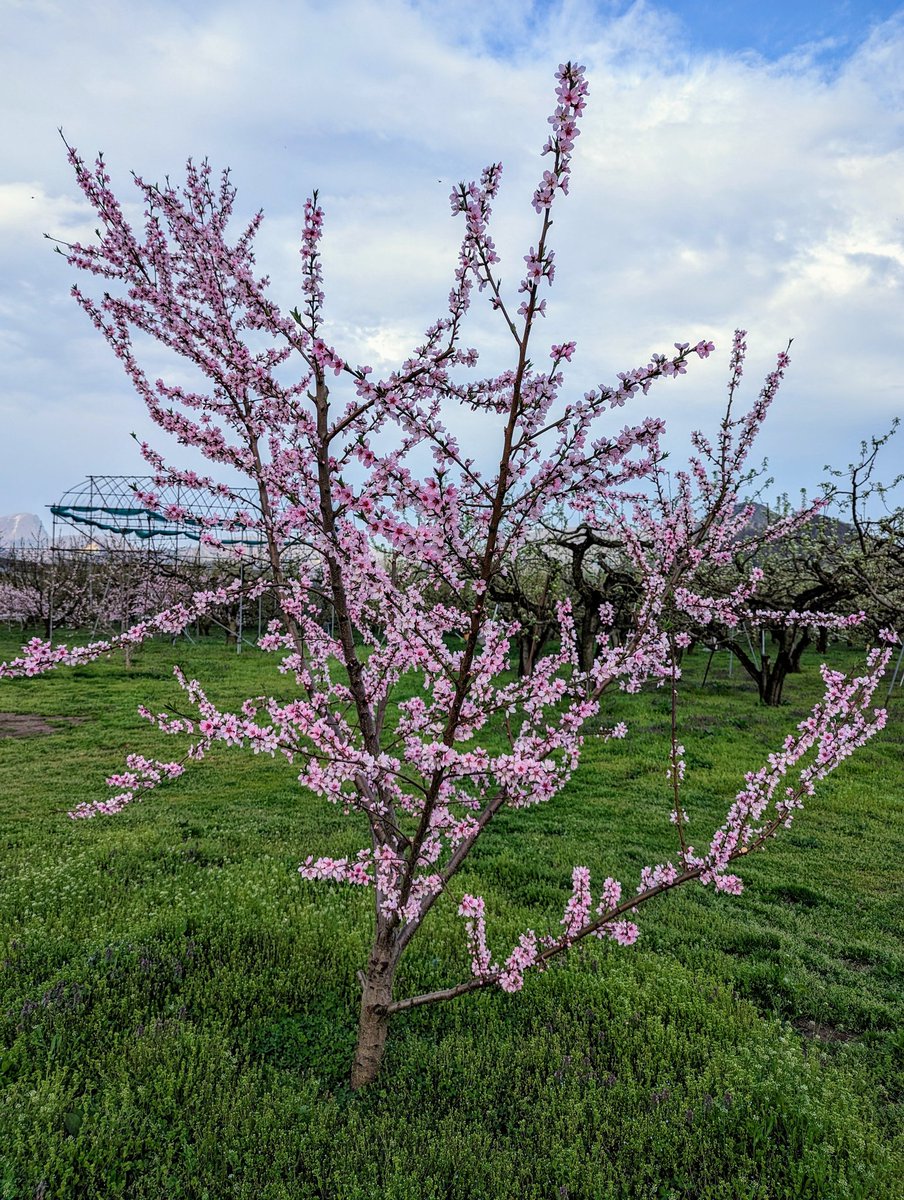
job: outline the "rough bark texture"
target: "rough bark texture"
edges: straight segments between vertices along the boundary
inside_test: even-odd
[[[595,661],[597,646],[597,636],[600,624],[598,604],[595,609],[591,604],[586,604],[581,612],[577,633],[579,670],[589,673]]]
[[[357,1044],[351,1073],[350,1086],[354,1090],[364,1087],[376,1078],[383,1058],[389,1027],[389,1015],[388,1008],[392,998],[392,989],[396,963],[395,958],[386,940],[378,935],[371,954],[362,992]]]
[[[780,706],[785,679],[790,669],[790,665],[784,652],[780,652],[776,659],[775,664],[771,663],[768,656],[764,657],[759,682],[759,693],[761,702],[767,706]]]

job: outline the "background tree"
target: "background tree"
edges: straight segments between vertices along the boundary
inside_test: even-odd
[[[566,593],[563,577],[565,565],[545,535],[531,537],[508,561],[502,564],[500,572],[488,585],[490,598],[507,621],[518,627],[515,637],[518,657],[518,672],[520,676],[529,675],[549,642],[559,634],[558,607]]]
[[[18,621],[23,627],[38,627],[48,639],[55,630],[84,630],[92,635],[120,633],[142,618],[187,600],[207,582],[202,574],[173,558],[168,552],[147,545],[138,549],[125,545],[122,539],[100,535],[91,539],[71,538],[54,546],[45,540],[25,546],[12,547],[3,554],[0,569],[0,612],[2,619]]]
[[[798,673],[804,652],[814,646],[824,654],[830,635],[875,638],[883,627],[900,628],[904,611],[904,510],[891,501],[904,474],[884,484],[875,476],[880,452],[895,432],[897,422],[886,434],[862,443],[859,458],[842,471],[829,468],[822,505],[802,507],[796,517],[786,497],[773,508],[756,503],[735,548],[731,564],[713,566],[709,589],[726,594],[754,569],[763,573],[757,588],[759,607],[745,622],[732,626],[710,621],[700,633],[704,645],[729,649],[756,684],[761,702],[771,705],[781,704],[787,675]]]
[[[92,594],[88,568],[84,556],[63,550],[54,553],[45,539],[28,545],[17,545],[4,550],[0,572],[0,612],[4,620],[15,621],[26,627],[38,627],[49,637],[54,625],[71,629],[84,628],[89,620]]]
[[[755,684],[761,702],[772,707],[781,704],[787,676],[798,673],[804,653],[815,644],[824,652],[831,632],[845,634],[862,622],[863,614],[854,607],[855,597],[834,568],[831,557],[838,558],[838,523],[810,509],[803,521],[784,504],[779,513],[766,512],[753,528],[743,531],[729,565],[713,566],[709,586],[714,593],[728,594],[755,570],[758,575],[756,599],[740,622],[712,620],[695,630],[698,640],[711,651],[729,649]],[[795,525],[788,530],[789,514]]]
[[[567,557],[567,577],[575,613],[576,643],[579,667],[583,671],[590,671],[594,660],[601,632],[607,627],[614,642],[623,641],[628,636],[641,601],[642,578],[625,552],[620,536],[608,537],[583,522],[572,529],[562,528],[550,530],[551,541],[561,555]]]
[[[843,470],[828,468],[829,478],[826,487],[832,513],[837,516],[837,536],[833,539],[827,533],[825,553],[817,558],[816,568],[824,573],[834,586],[853,599],[853,603],[865,610],[865,629],[873,633],[886,624],[899,630],[904,620],[904,506],[899,499],[904,471],[883,483],[878,473],[882,452],[896,434],[900,422],[896,419],[885,435],[873,436],[861,443],[859,457]]]

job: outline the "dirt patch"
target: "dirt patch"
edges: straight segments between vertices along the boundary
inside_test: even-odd
[[[841,956],[839,960],[844,966],[850,970],[858,972],[866,972],[872,970],[874,965],[872,961],[866,959]]]
[[[801,1017],[792,1021],[792,1025],[797,1032],[805,1037],[825,1042],[845,1043],[856,1039],[857,1034],[847,1030],[840,1029],[830,1024],[806,1019]]]
[[[87,718],[62,716],[44,716],[37,714],[24,714],[0,712],[0,738],[27,737],[53,734],[83,723]]]

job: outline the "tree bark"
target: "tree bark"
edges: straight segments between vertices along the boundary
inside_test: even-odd
[[[350,1081],[351,1090],[357,1090],[372,1082],[377,1076],[383,1059],[389,1026],[388,1008],[392,998],[392,989],[397,960],[391,945],[391,933],[378,933],[370,957],[362,991],[358,1035]]]
[[[787,656],[782,652],[777,659],[776,663],[770,667],[768,663],[768,658],[765,660],[760,695],[761,702],[765,705],[771,707],[780,705],[784,683],[788,670],[788,664],[785,660]]]
[[[519,678],[525,678],[531,674],[533,669],[533,664],[531,654],[533,642],[532,637],[528,634],[521,632],[518,637],[517,643],[518,647],[518,674]]]
[[[576,632],[579,667],[581,671],[588,672],[592,668],[596,655],[599,623],[598,604],[595,610],[590,604],[586,604],[580,618],[579,626]]]
[[[804,635],[797,644],[793,646],[789,654],[790,659],[792,664],[790,669],[792,673],[801,673],[801,661],[804,651],[808,648],[811,643],[811,639],[809,635]],[[820,652],[824,654],[827,648],[827,641],[828,631],[822,628],[819,632],[819,637],[820,641],[825,637],[826,643],[822,648]]]

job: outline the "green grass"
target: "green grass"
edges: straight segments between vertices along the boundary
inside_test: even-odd
[[[139,701],[163,709],[178,702],[170,664],[177,659],[222,704],[287,685],[263,656],[206,645],[144,648],[131,672],[114,660],[43,679],[0,683],[0,710],[87,718],[52,735],[0,740],[0,1089],[0,1198],[97,1198],[400,1199],[551,1198],[897,1198],[904,1192],[901,884],[904,878],[904,700],[896,696],[886,732],[827,782],[791,830],[743,866],[745,893],[733,899],[693,886],[646,907],[636,948],[594,943],[526,983],[523,995],[482,994],[396,1018],[382,1075],[372,1090],[354,1096],[344,1086],[355,1035],[358,969],[366,954],[370,897],[356,890],[304,883],[296,869],[306,854],[347,853],[364,844],[361,825],[299,790],[287,765],[227,750],[117,818],[71,823],[65,810],[104,793],[103,778],[132,750],[171,758],[175,745],[136,716]],[[666,696],[615,697],[605,723],[625,718],[633,730],[626,742],[589,742],[581,770],[560,800],[533,811],[503,813],[473,856],[458,888],[486,895],[491,949],[503,957],[521,929],[556,927],[569,892],[571,866],[587,864],[597,886],[610,873],[632,888],[640,867],[673,853],[665,780]],[[686,799],[698,847],[704,846],[747,769],[756,767],[818,694],[815,666],[788,681],[786,708],[762,710],[750,686],[720,669],[701,691],[702,659],[690,658],[683,702],[689,775]],[[459,981],[469,974],[461,920],[440,904],[401,969],[398,994]],[[10,636],[0,643],[2,659],[16,647]]]

